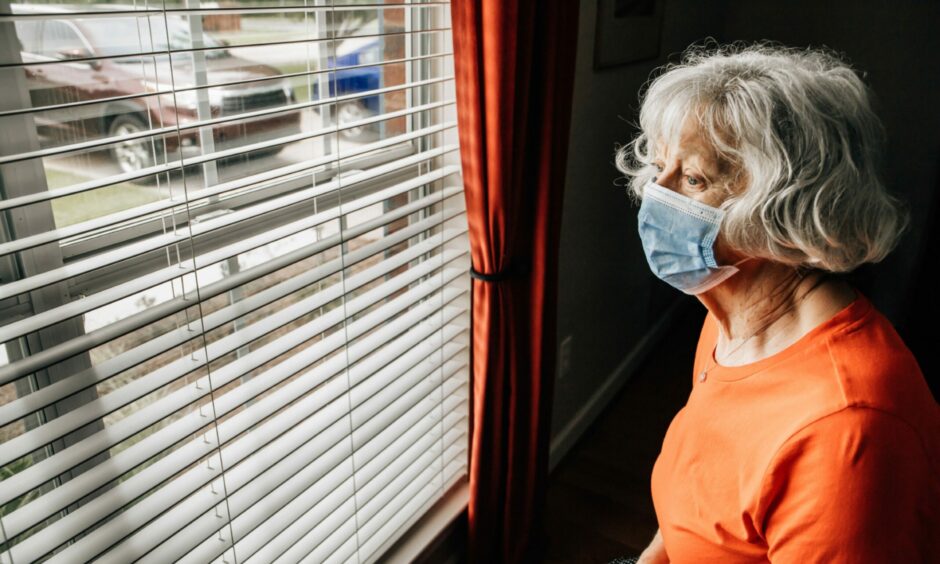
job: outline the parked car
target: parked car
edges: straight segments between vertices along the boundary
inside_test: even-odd
[[[159,127],[185,126],[198,121],[198,90],[186,88],[196,87],[193,56],[188,52],[174,53],[172,61],[166,50],[191,48],[189,20],[175,13],[151,19],[117,16],[105,17],[16,19],[15,23],[23,64],[62,61],[66,63],[26,66],[26,77],[41,143],[45,147],[112,137],[122,137]],[[285,105],[294,101],[291,87],[276,68],[233,56],[223,43],[204,32],[206,85],[236,83],[208,89],[209,117],[216,118]],[[110,155],[123,172],[132,172],[160,163],[163,156],[181,149],[183,156],[200,152],[198,127],[157,139],[145,137],[111,145]],[[212,138],[216,151],[300,132],[300,112],[277,112],[260,117],[229,121],[212,126]],[[79,5],[14,4],[13,14],[64,13],[88,10]],[[140,55],[140,24],[167,26],[151,32],[154,54]],[[66,103],[75,105],[55,111],[41,111],[41,108]],[[100,9],[133,10],[133,6],[107,5]],[[277,153],[283,146],[274,146],[268,152]]]

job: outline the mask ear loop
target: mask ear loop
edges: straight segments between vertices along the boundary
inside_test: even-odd
[[[737,267],[745,262],[752,260],[753,260],[757,257],[747,257],[729,266]]]

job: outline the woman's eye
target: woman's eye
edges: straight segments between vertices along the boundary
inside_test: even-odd
[[[687,181],[688,185],[693,186],[699,186],[705,183],[702,180],[692,176],[687,176]]]
[[[662,165],[657,163],[653,163],[653,165],[659,173],[663,171],[663,167]]]

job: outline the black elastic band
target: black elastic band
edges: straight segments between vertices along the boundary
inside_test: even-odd
[[[487,282],[499,282],[505,280],[514,275],[521,275],[528,272],[528,265],[526,261],[512,261],[502,270],[491,274],[487,274],[476,271],[471,264],[470,271],[471,278]]]

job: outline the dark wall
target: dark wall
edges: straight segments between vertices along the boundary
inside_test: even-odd
[[[615,146],[629,141],[638,108],[638,93],[654,68],[666,61],[666,54],[679,52],[686,46],[722,27],[722,11],[701,0],[666,0],[659,58],[597,71],[593,60],[598,0],[581,0],[571,129],[560,244],[558,342],[571,337],[571,371],[556,381],[553,411],[553,439],[570,435],[565,430],[583,418],[605,384],[622,376],[631,353],[681,294],[652,276],[637,235],[636,207],[631,204],[624,188],[614,184],[620,174],[614,166]]]

